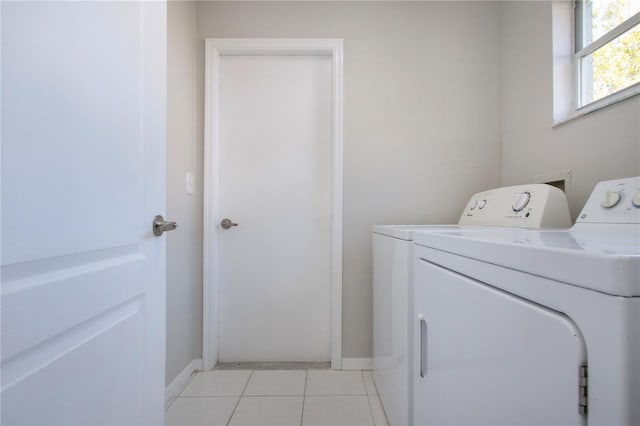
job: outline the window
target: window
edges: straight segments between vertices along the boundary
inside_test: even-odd
[[[640,84],[640,0],[578,0],[575,4],[575,53],[574,60],[576,109],[578,109]]]
[[[553,113],[554,125],[560,124],[640,93],[640,0],[557,0],[552,2],[553,72]]]

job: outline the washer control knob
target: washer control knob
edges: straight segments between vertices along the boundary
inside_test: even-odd
[[[488,200],[484,199],[479,202],[478,207],[479,209],[483,209],[486,205],[487,201]]]
[[[528,204],[529,203],[531,198],[531,194],[528,192],[524,192],[517,195],[512,205],[512,208],[514,212],[519,212],[523,210]]]
[[[637,189],[634,194],[634,196],[632,200],[632,205],[635,207],[640,208],[640,189]]]
[[[620,201],[621,200],[621,196],[619,192],[609,190],[604,193],[600,203],[602,207],[607,209],[612,208],[617,205]]]
[[[478,201],[476,200],[474,200],[471,204],[469,208],[471,209],[469,210],[474,210],[477,206],[478,205]]]

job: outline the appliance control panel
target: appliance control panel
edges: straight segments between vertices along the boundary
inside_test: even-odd
[[[558,188],[545,184],[528,184],[508,187],[503,187],[481,192],[472,196],[460,217],[459,224],[464,225],[513,227],[532,228],[567,228],[571,226],[571,220],[565,193]]]
[[[599,182],[595,187],[583,209],[579,215],[576,223],[617,223],[640,224],[640,177],[635,177]]]

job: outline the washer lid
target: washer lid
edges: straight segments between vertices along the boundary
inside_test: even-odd
[[[570,230],[561,231],[545,230],[532,230],[526,231],[501,228],[488,232],[477,232],[473,230],[448,231],[436,233],[415,233],[414,240],[417,244],[563,282],[613,295],[628,296],[640,296],[640,225],[590,225],[580,226],[576,225]]]
[[[463,228],[459,225],[374,225],[372,229],[374,233],[383,235],[408,241],[412,241],[414,231],[429,231],[437,230],[441,232],[450,230],[454,231]]]
[[[496,229],[496,227],[482,226],[458,225],[374,225],[372,228],[374,233],[408,241],[413,241],[413,236],[414,232],[439,232],[465,230],[475,230],[480,231],[488,229]]]

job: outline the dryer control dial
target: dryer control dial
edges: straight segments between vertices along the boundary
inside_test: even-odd
[[[640,208],[640,189],[637,189],[634,194],[632,201],[632,205],[635,207]]]
[[[602,207],[607,209],[615,207],[621,200],[621,196],[619,192],[615,191],[607,190],[603,195],[600,204]]]
[[[514,212],[519,212],[523,210],[528,204],[530,202],[531,196],[530,192],[522,192],[517,195],[512,205],[512,208]]]

